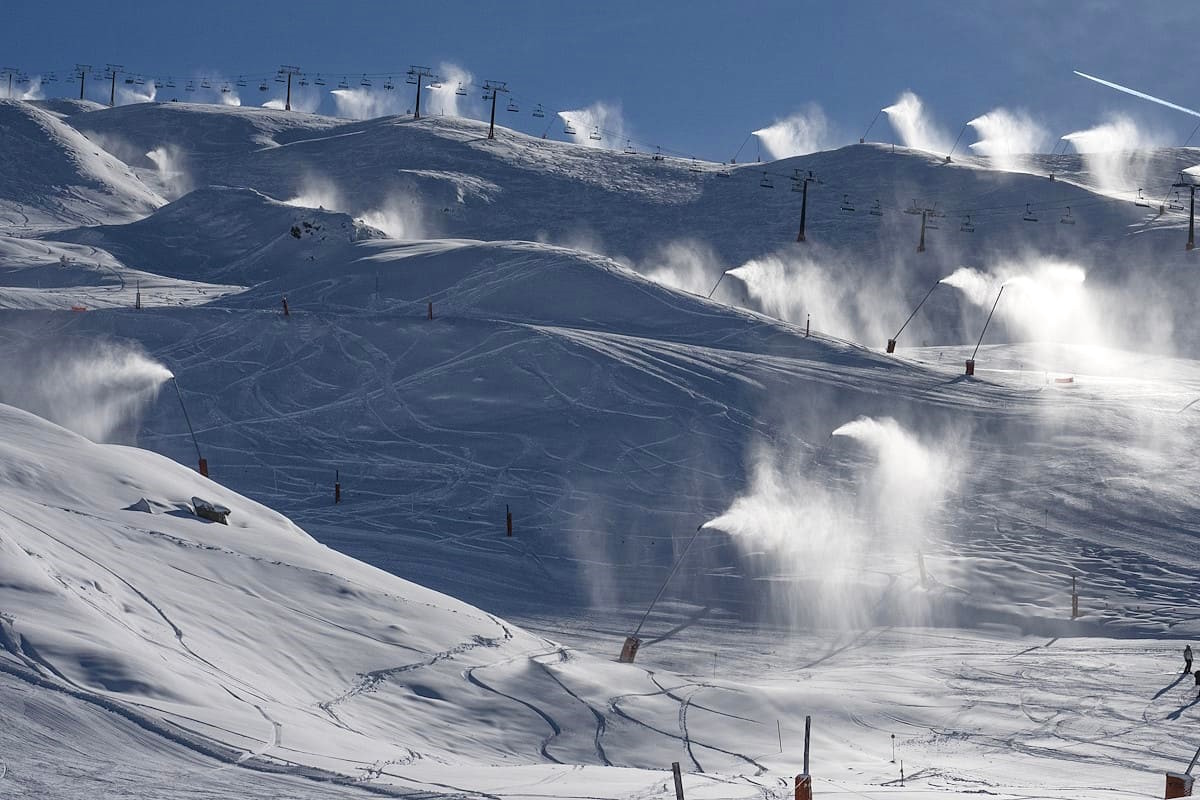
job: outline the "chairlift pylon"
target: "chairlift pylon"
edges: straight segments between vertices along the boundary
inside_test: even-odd
[[[1038,222],[1038,218],[1034,214],[1031,209],[1030,204],[1027,203],[1025,213],[1022,219],[1027,222]]]

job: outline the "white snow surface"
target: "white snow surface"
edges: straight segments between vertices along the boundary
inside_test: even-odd
[[[1133,205],[1130,192],[1099,184],[1086,157],[1021,158],[1028,169],[868,145],[730,169],[538,140],[460,119],[346,121],[260,109],[171,104],[125,106],[0,102],[0,179],[0,549],[0,793],[24,797],[325,797],[378,792],[425,796],[671,798],[670,762],[681,761],[688,798],[787,797],[799,768],[803,718],[811,714],[816,794],[876,798],[1160,797],[1163,771],[1187,765],[1200,704],[1176,654],[1200,635],[1196,441],[1200,369],[1190,317],[1197,296],[1181,213]],[[1137,178],[1157,197],[1198,154],[1185,148],[1136,154]],[[941,285],[889,356],[879,349],[933,282],[966,265],[983,302]],[[787,190],[792,169],[813,170],[806,246],[794,245],[799,195]],[[995,290],[1009,282],[970,379],[962,374]],[[918,258],[912,203],[946,211]],[[228,527],[194,516],[193,496],[231,508]],[[641,625],[637,665],[614,662],[624,636]],[[191,425],[214,480],[197,475]],[[641,615],[684,552],[662,603]],[[1081,617],[1070,619],[1071,578],[1079,581]]]

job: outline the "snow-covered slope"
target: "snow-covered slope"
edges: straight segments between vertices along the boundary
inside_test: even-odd
[[[145,215],[165,201],[141,183],[128,166],[93,143],[53,114],[20,101],[0,100],[0,124],[4,131],[3,155],[0,159],[0,233],[21,233],[75,223],[127,222]]]
[[[151,782],[234,762],[434,794],[669,796],[665,765],[690,764],[689,796],[785,796],[796,767],[796,720],[814,714],[824,789],[874,797],[893,792],[888,735],[895,733],[920,787],[904,795],[1148,796],[1188,749],[1178,739],[1195,707],[1176,667],[1172,637],[1199,636],[1190,580],[1200,570],[1194,457],[1200,375],[1190,317],[1196,291],[1178,209],[1143,207],[1086,158],[1028,158],[1025,172],[866,144],[772,164],[729,167],[570,147],[452,119],[344,121],[258,110],[152,105],[54,116],[125,157],[133,173],[176,201],[98,226],[55,211],[39,240],[2,239],[1,400],[168,456],[94,445],[10,408],[0,413],[0,532],[8,680],[81,730],[112,730],[91,713],[114,702],[140,730]],[[172,390],[151,398],[142,416],[100,429],[72,416],[130,389],[97,353],[144,352],[176,373],[190,421]],[[1128,177],[1154,197],[1195,154],[1185,149],[1139,154]],[[965,265],[980,268],[935,291],[891,356],[880,349],[934,281]],[[181,507],[195,493],[234,508],[231,529],[200,522]],[[800,201],[787,176],[811,168],[807,244],[794,243]],[[641,625],[643,669],[610,663],[624,635]],[[47,736],[62,753],[76,745],[34,717],[0,743]],[[1008,283],[970,379],[962,373],[998,288]],[[918,255],[919,216],[902,213],[910,204],[937,209]],[[197,477],[191,426],[218,485]],[[28,172],[30,197],[59,197],[60,189]],[[1063,785],[1065,759],[1087,766],[1079,787]],[[162,515],[122,510],[144,495]],[[1072,578],[1080,590],[1080,617],[1070,619]],[[143,310],[133,311],[130,283],[143,286]],[[669,577],[664,603],[640,618]]]

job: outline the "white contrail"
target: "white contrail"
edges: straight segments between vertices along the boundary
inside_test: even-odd
[[[1193,116],[1200,117],[1200,112],[1173,103],[1133,89],[1075,70],[1074,74],[1125,93],[1138,97]]]

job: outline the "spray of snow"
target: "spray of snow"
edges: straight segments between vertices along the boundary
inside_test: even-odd
[[[70,429],[96,442],[132,441],[141,413],[156,396],[162,384],[174,376],[166,367],[127,345],[75,340],[67,344],[60,341],[51,345],[40,341],[9,350],[0,360],[7,378],[0,386],[0,401],[29,411]]]
[[[427,110],[432,115],[461,116],[479,118],[479,98],[482,94],[482,89],[475,85],[475,78],[473,74],[459,65],[449,62],[442,62],[436,71],[440,78],[438,83],[428,84],[426,88],[427,94],[423,110]],[[463,95],[457,94],[460,85],[467,94]],[[503,95],[498,101],[498,108],[503,108]]]
[[[1043,151],[1049,139],[1046,130],[1032,118],[1028,112],[997,108],[968,122],[980,139],[969,147],[976,154],[989,157],[997,168],[1010,171],[1019,171],[1028,169],[1027,155]]]
[[[781,253],[751,260],[736,268],[729,270],[728,274],[744,283],[751,298],[763,313],[801,325],[811,318],[814,327],[830,335],[862,342],[883,341],[895,331],[891,327],[908,315],[905,306],[904,270],[872,270],[869,278],[854,280],[848,277],[860,268],[855,264],[838,261],[835,255],[816,256]]]
[[[152,78],[143,84],[126,84],[118,83],[116,94],[116,100],[118,105],[154,102],[158,93],[158,87]]]
[[[159,146],[144,155],[155,165],[160,183],[160,193],[172,200],[177,199],[192,190],[193,183],[185,165],[185,157],[183,151],[177,146],[168,144]]]
[[[415,199],[393,194],[380,207],[363,212],[359,218],[368,225],[384,232],[390,239],[420,239],[429,237],[420,208]]]
[[[836,141],[829,122],[822,108],[814,103],[810,103],[803,109],[762,129],[753,131],[753,135],[759,138],[771,158],[778,159],[807,154],[835,147]]]
[[[983,271],[963,266],[941,281],[960,290],[968,301],[981,309],[990,309],[1003,285],[1004,293],[996,309],[995,318],[1006,324],[1011,333],[1021,338],[1038,342],[1081,342],[1098,343],[1106,337],[1101,322],[1103,315],[1096,301],[1085,289],[1086,271],[1079,265],[1048,258],[1033,257],[1026,259],[1000,262]]]
[[[627,137],[627,128],[619,105],[598,101],[582,109],[558,112],[558,116],[563,120],[565,126],[569,124],[575,130],[575,134],[567,133],[563,134],[570,140],[577,144],[598,148],[614,148],[623,146]]]
[[[1117,114],[1109,117],[1107,121],[1088,129],[1070,133],[1062,137],[1082,156],[1083,164],[1097,189],[1106,192],[1136,193],[1136,189],[1147,182],[1151,167],[1152,149],[1166,145],[1168,141],[1164,135],[1143,130],[1130,116]]]
[[[330,92],[334,100],[337,116],[355,120],[361,120],[399,114],[407,110],[403,93],[372,86],[373,87],[341,88],[335,89]]]
[[[286,204],[299,207],[323,209],[328,210],[340,210],[343,206],[342,196],[337,186],[330,180],[310,175],[303,179],[299,194],[289,199],[283,200]]]
[[[36,75],[29,78],[27,86],[22,90],[18,96],[21,100],[40,100],[45,98],[42,88],[42,81],[41,77]]]
[[[722,274],[717,255],[707,243],[697,240],[688,239],[674,241],[660,247],[638,265],[637,270],[646,277],[664,285],[703,296],[707,296]]]
[[[843,628],[856,628],[882,621],[870,617],[886,587],[878,578],[880,570],[910,572],[926,532],[937,525],[940,505],[954,487],[951,449],[926,445],[892,419],[863,418],[838,427],[832,435],[858,441],[871,456],[865,460],[860,452],[850,451],[847,481],[834,481],[835,469],[819,466],[809,458],[788,459],[772,448],[760,446],[750,454],[753,467],[749,490],[735,500],[725,512],[705,525],[729,533],[749,564],[768,563],[772,574],[762,576],[774,594],[770,601],[793,622]],[[912,593],[893,586],[886,612],[892,621],[917,621],[920,603],[905,601]]]
[[[882,109],[899,138],[905,146],[936,153],[947,153],[952,145],[952,141],[943,130],[938,127],[928,115],[920,98],[911,91],[905,91],[894,104]]]

